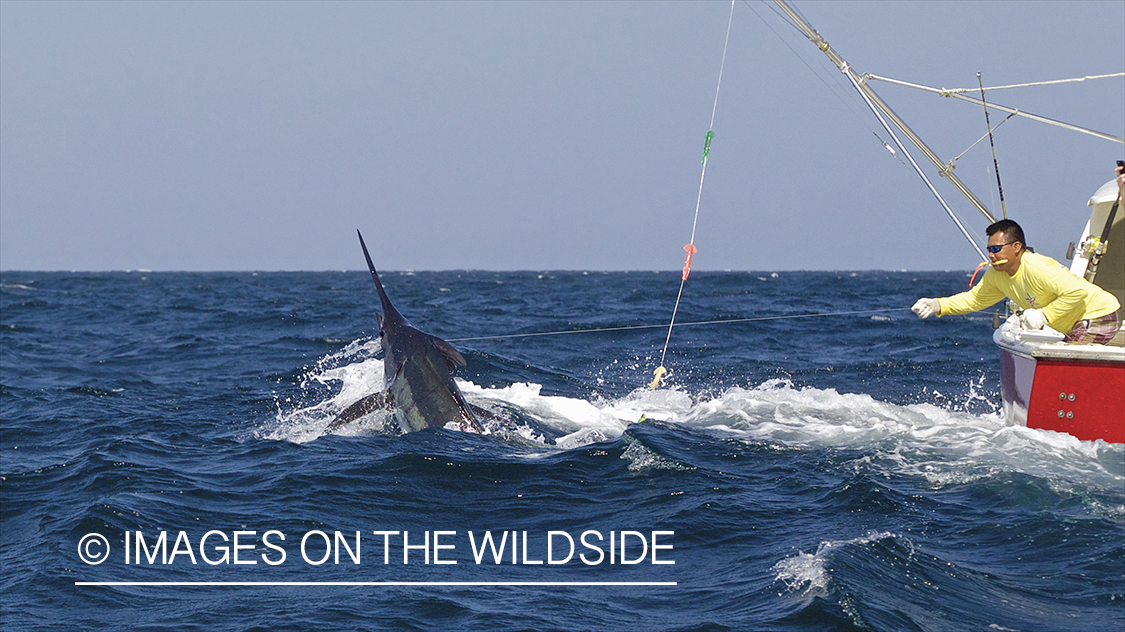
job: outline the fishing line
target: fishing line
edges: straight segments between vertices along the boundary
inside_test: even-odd
[[[719,72],[709,129],[705,137],[705,144],[701,161],[702,165],[701,174],[690,240],[684,247],[686,255],[681,278],[681,282],[668,328],[668,332],[661,356],[660,366],[654,371],[654,378],[648,387],[654,390],[659,386],[662,376],[666,373],[666,369],[663,365],[683,290],[685,284],[690,272],[693,255],[698,251],[694,243],[704,181],[711,143],[714,137],[713,129],[722,76],[729,43],[729,38],[733,16],[735,0],[732,0],[722,57]]]
[[[869,310],[777,316],[699,321],[673,324],[678,327],[705,325],[771,321],[778,320],[857,315],[864,315],[898,311],[906,311],[911,308],[882,308]],[[447,342],[459,342],[516,338],[609,332],[620,331],[664,328],[663,323],[653,325],[641,325],[557,331],[458,338],[447,338]]]

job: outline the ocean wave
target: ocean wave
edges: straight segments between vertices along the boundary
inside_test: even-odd
[[[820,610],[824,602],[837,604],[853,624],[863,629],[907,629],[930,630],[963,629],[1075,629],[1075,622],[1098,620],[1096,601],[1113,601],[1112,593],[1090,600],[1092,589],[1073,585],[1051,589],[1036,582],[1008,579],[1005,569],[991,567],[988,554],[960,560],[918,546],[912,538],[893,532],[871,532],[857,538],[821,541],[814,553],[799,552],[774,563],[775,581],[784,585],[791,599],[796,599],[803,610]],[[1067,590],[1074,594],[1084,593],[1085,598],[1066,599]],[[1101,556],[1110,564],[1121,556]]]
[[[1113,490],[1125,485],[1125,446],[1080,440],[1065,434],[1005,425],[1000,413],[975,414],[928,403],[902,405],[881,401],[871,396],[810,387],[798,388],[788,379],[772,379],[751,387],[732,387],[715,396],[694,395],[681,386],[656,390],[638,389],[622,397],[586,399],[545,393],[542,384],[523,382],[487,388],[459,378],[458,384],[469,403],[495,412],[498,419],[486,422],[486,432],[503,439],[557,449],[574,449],[621,436],[630,425],[646,417],[755,442],[767,442],[808,449],[855,450],[862,453],[849,464],[852,469],[918,477],[933,489],[974,483],[1000,472],[1016,472]],[[303,376],[300,395],[278,398],[276,419],[256,431],[259,437],[303,443],[317,439],[337,414],[384,382],[378,339],[359,339],[317,361]],[[377,412],[347,427],[340,434],[398,434],[398,430],[387,412]],[[979,397],[971,384],[963,400]]]

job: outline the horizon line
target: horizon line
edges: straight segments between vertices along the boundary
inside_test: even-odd
[[[0,269],[0,274],[106,274],[110,273],[133,274],[248,274],[327,273],[358,273],[369,274],[369,270],[363,269],[269,270],[263,269],[163,270],[137,269]],[[380,270],[381,274],[451,273],[526,273],[533,274],[558,273],[610,274],[614,273],[637,274],[682,274],[682,269],[618,269],[562,268],[489,269],[485,268],[451,268],[431,269],[406,268]],[[744,273],[748,274],[810,272],[876,272],[915,273],[972,271],[971,267],[960,269],[947,268],[939,269],[875,268],[838,268],[750,269],[693,269],[693,273]]]
[[[75,581],[74,586],[257,586],[677,586],[679,582],[582,581],[566,582],[528,581],[505,582],[499,581],[333,581],[157,581],[115,581],[91,582]]]

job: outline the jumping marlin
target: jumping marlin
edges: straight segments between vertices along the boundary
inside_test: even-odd
[[[333,432],[347,423],[382,408],[392,411],[403,433],[432,427],[443,427],[451,421],[482,433],[481,426],[453,379],[451,371],[466,364],[465,358],[447,342],[416,329],[393,306],[382,285],[361,234],[357,231],[364,254],[381,301],[382,315],[377,315],[380,326],[380,338],[384,355],[385,390],[365,397],[345,409],[327,428],[327,432]]]

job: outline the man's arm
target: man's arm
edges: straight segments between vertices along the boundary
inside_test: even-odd
[[[961,314],[968,313],[986,308],[1005,298],[1004,293],[989,280],[987,273],[980,283],[969,290],[955,295],[938,299],[940,307],[939,316]]]

